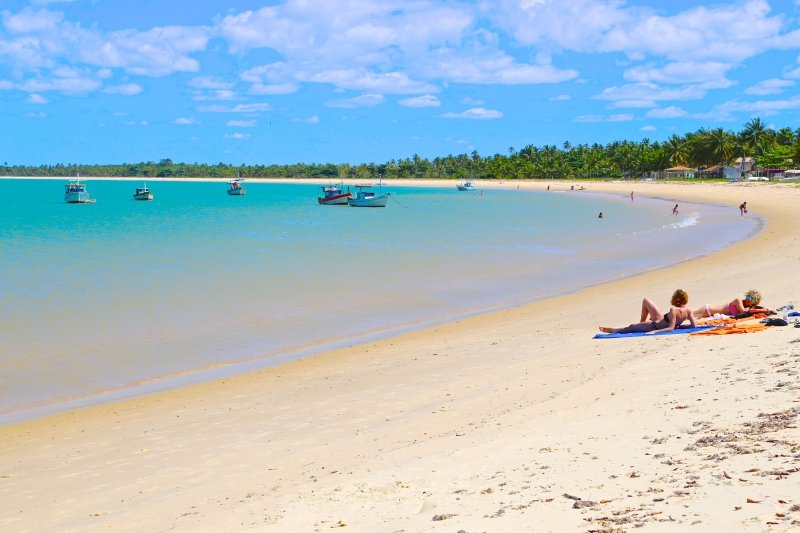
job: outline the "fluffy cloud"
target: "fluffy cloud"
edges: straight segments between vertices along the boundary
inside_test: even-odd
[[[226,123],[226,126],[233,127],[256,127],[256,121],[252,120],[242,121],[244,120],[231,120]]]
[[[304,118],[296,118],[292,120],[292,122],[299,123],[316,124],[320,122],[320,119],[316,116],[310,116],[312,117]]]
[[[342,108],[349,108],[372,107],[382,104],[385,99],[383,95],[377,94],[365,94],[352,98],[329,101],[325,104],[329,107]]]
[[[38,94],[33,93],[28,96],[25,103],[40,105],[50,103],[47,99],[42,96]]]
[[[127,96],[131,96],[139,94],[144,90],[139,84],[130,83],[130,84],[117,85],[107,86],[103,91],[110,94],[118,94]]]
[[[268,111],[272,108],[269,103],[254,103],[250,104],[241,104],[234,106],[212,105],[198,107],[198,112],[211,113],[241,113],[245,114],[252,113],[258,113]]]
[[[785,88],[794,86],[795,82],[791,80],[779,79],[766,79],[768,80],[763,80],[744,90],[744,94],[755,95],[765,95],[778,94],[782,93]]]
[[[441,107],[441,101],[435,96],[428,94],[420,96],[401,100],[398,103],[403,106],[408,107],[418,108]]]
[[[175,119],[173,123],[175,124],[182,125],[193,125],[198,123],[195,119],[183,117],[182,117]]]
[[[674,106],[668,106],[670,107],[651,109],[644,115],[649,118],[663,118],[667,119],[672,118],[677,118],[686,116],[688,113],[684,110],[678,107]]]
[[[630,121],[634,119],[634,116],[631,114],[613,114],[608,116],[600,115],[584,115],[576,117],[575,120],[577,122],[619,122]]]
[[[253,135],[244,133],[240,133],[236,132],[238,133],[229,134],[225,134],[223,138],[230,139],[240,140],[249,138]]]
[[[480,120],[495,119],[503,118],[503,113],[497,110],[493,110],[482,108],[472,108],[460,113],[447,112],[439,116],[442,118],[449,119],[476,119]]]

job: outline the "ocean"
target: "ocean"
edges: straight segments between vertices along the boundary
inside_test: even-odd
[[[88,190],[97,203],[78,205],[63,202],[64,180],[2,180],[6,195],[0,218],[0,424],[74,407],[275,365],[332,348],[553,296],[708,254],[760,231],[760,220],[727,207],[681,203],[678,216],[672,216],[673,200],[575,191],[482,190],[459,193],[453,183],[434,188],[383,186],[394,194],[386,209],[317,205],[318,184],[246,182],[247,196],[227,196],[225,182],[150,181],[156,199],[150,202],[133,201],[132,194],[141,181],[87,180]],[[632,295],[632,310],[642,295]]]

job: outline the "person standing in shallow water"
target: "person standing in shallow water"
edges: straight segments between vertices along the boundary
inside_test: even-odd
[[[747,214],[747,208],[746,201],[739,206],[740,210],[740,213],[742,217],[746,214]]]
[[[600,212],[598,216],[598,218],[601,218],[602,220],[603,216],[603,212]]]
[[[677,216],[678,214],[678,204],[675,204],[675,205],[672,211],[672,214]]]
[[[634,201],[634,191],[631,191],[630,195],[631,201]]]

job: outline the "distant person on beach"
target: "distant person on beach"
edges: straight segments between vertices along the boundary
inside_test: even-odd
[[[631,201],[634,201],[634,191],[631,191],[630,195]]]
[[[762,296],[760,292],[756,290],[749,290],[743,298],[736,298],[725,304],[716,305],[708,304],[694,311],[695,315],[701,318],[711,317],[717,314],[721,314],[731,316],[735,316],[746,313],[751,314],[761,313],[768,314],[775,314],[772,310],[758,306],[761,300]]]
[[[746,201],[739,206],[741,216],[744,216],[746,213],[747,215],[747,208]]]
[[[606,333],[628,333],[639,332],[652,333],[660,331],[670,331],[675,329],[683,323],[688,320],[692,328],[696,326],[694,312],[686,307],[688,300],[688,295],[683,289],[678,289],[673,294],[671,300],[672,308],[664,315],[660,310],[649,298],[643,298],[641,311],[640,322],[621,328],[616,328],[600,326],[600,331]]]
[[[675,204],[675,205],[672,211],[672,214],[677,216],[678,214],[678,204]]]
[[[548,185],[547,188],[548,192],[550,189],[550,185]]]

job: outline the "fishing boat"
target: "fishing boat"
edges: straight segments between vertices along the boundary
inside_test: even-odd
[[[90,198],[89,194],[86,189],[86,185],[80,182],[79,176],[78,178],[72,179],[65,186],[65,201],[68,203],[93,203],[96,201]]]
[[[242,196],[246,194],[246,188],[242,184],[245,178],[237,178],[229,181],[229,188],[227,191],[228,195],[238,195]]]
[[[474,191],[476,188],[474,184],[474,182],[468,180],[463,183],[464,184],[458,184],[456,188],[460,191]]]
[[[133,196],[134,200],[149,201],[153,200],[154,196],[150,189],[148,188],[146,183],[141,187],[137,187]]]
[[[391,193],[381,194],[377,195],[371,190],[372,186],[370,185],[356,185],[356,196],[347,198],[348,205],[352,207],[385,207]]]
[[[322,205],[347,205],[349,199],[352,195],[350,191],[344,192],[338,187],[335,185],[331,185],[327,186],[323,186],[322,189],[323,196],[318,197],[318,203]]]

